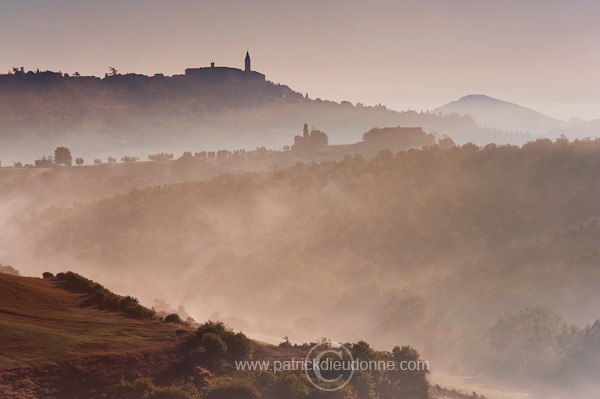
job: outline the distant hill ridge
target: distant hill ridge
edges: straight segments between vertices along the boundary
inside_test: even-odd
[[[568,123],[546,116],[539,112],[513,103],[501,100],[481,94],[468,95],[435,109],[435,113],[449,114],[456,113],[460,115],[470,115],[476,123],[482,126],[492,127],[504,130],[526,132],[534,134],[542,134],[554,129],[564,128],[568,127]]]
[[[472,142],[482,146],[491,142],[521,145],[532,139],[532,133],[543,133],[564,127],[565,123],[515,105],[482,96],[469,96],[437,109],[437,113],[398,112],[381,105],[370,106],[346,101],[337,102],[311,98],[284,85],[265,80],[265,75],[251,69],[248,53],[244,69],[214,65],[186,69],[184,74],[168,76],[159,73],[152,76],[131,73],[121,74],[113,67],[103,78],[39,70],[27,71],[20,67],[7,74],[0,74],[0,123],[2,130],[0,137],[0,161],[4,167],[19,161],[30,163],[60,146],[67,146],[90,164],[95,158],[138,156],[159,152],[181,153],[185,151],[253,149],[260,146],[279,148],[291,144],[289,138],[306,122],[327,134],[332,144],[346,144],[358,141],[363,133],[375,127],[406,126],[420,127],[427,133],[438,137],[449,136],[458,144]],[[439,116],[438,112],[450,115]]]
[[[290,139],[305,122],[327,134],[331,144],[346,144],[358,142],[364,133],[375,127],[406,126],[421,127],[426,133],[452,137],[459,145],[470,141],[481,146],[491,142],[522,144],[531,137],[479,127],[470,116],[440,116],[436,114],[410,111],[396,112],[381,105],[371,106],[310,98],[284,85],[268,81],[258,72],[226,67],[211,66],[202,68],[188,68],[185,74],[169,76],[161,75],[120,74],[114,69],[103,78],[64,74],[59,72],[17,70],[7,74],[0,74],[0,123],[2,130],[0,137],[0,162],[6,167],[18,161],[31,163],[60,146],[66,146],[90,163],[96,158],[133,156],[146,157],[148,153],[167,152],[180,154],[185,151],[253,149],[260,146],[279,148],[292,143]]]

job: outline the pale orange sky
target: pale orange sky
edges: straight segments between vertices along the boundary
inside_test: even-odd
[[[180,74],[188,67],[208,66],[213,59],[218,65],[242,67],[246,50],[250,50],[254,69],[266,74],[269,80],[284,84],[311,97],[372,105],[380,102],[394,109],[431,109],[468,94],[484,94],[532,108],[551,116],[564,119],[574,116],[592,119],[600,116],[600,0],[494,0],[332,1],[246,1],[236,0],[202,1],[178,0],[170,1],[0,0],[0,71],[5,73],[14,66],[103,76],[110,65],[122,72]]]

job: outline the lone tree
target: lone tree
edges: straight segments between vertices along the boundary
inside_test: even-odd
[[[80,166],[84,163],[84,159],[80,157],[78,157],[77,159],[76,157],[75,163],[79,166]]]
[[[66,147],[57,147],[55,151],[54,160],[54,161],[57,165],[64,166],[71,166],[72,164],[72,158],[70,150]]]

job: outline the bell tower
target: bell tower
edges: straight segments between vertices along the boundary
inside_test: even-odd
[[[245,59],[245,67],[244,71],[246,72],[250,72],[251,70],[251,60],[248,50]]]

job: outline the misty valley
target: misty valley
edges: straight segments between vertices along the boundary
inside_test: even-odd
[[[316,99],[269,80],[253,69],[248,51],[242,69],[211,65],[172,75],[122,74],[112,66],[104,78],[15,67],[0,79],[0,399],[152,398],[203,399],[478,399],[600,398],[600,200],[600,119],[560,121],[523,106],[482,95],[469,95],[429,111],[395,111],[384,106]]]

